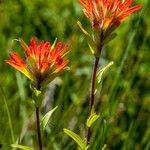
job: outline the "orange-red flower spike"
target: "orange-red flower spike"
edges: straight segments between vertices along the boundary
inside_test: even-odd
[[[69,61],[64,61],[64,57],[67,52],[65,53],[68,47],[68,45],[64,45],[62,48],[63,43],[62,42],[58,42],[56,45],[56,47],[52,46],[51,45],[49,42],[44,42],[43,39],[39,45],[38,44],[38,40],[36,39],[31,39],[30,42],[30,46],[29,46],[21,39],[19,39],[19,41],[21,45],[24,49],[25,56],[27,60],[27,63],[24,62],[19,55],[15,53],[11,53],[9,54],[12,60],[5,60],[6,62],[7,63],[24,74],[25,75],[30,79],[32,80],[35,86],[40,85],[46,84],[55,78],[59,73],[65,69]]]
[[[130,6],[133,2],[133,0],[126,0],[124,3],[120,0],[88,0],[88,2],[87,2],[84,0],[79,0],[83,7],[83,11],[84,13],[89,19],[91,23],[94,28],[100,28],[104,30],[105,30],[110,26],[117,26],[121,24],[128,16],[135,11],[139,10],[142,6],[143,5],[138,5],[131,7]]]

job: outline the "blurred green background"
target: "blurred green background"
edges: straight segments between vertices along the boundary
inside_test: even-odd
[[[65,72],[48,86],[42,105],[41,114],[45,114],[49,110],[58,105],[58,109],[54,114],[44,134],[44,144],[45,150],[78,150],[77,146],[74,141],[63,133],[63,127],[68,128],[84,137],[85,135],[85,124],[88,113],[90,85],[93,58],[88,47],[87,42],[84,37],[76,22],[80,20],[86,29],[91,33],[90,23],[81,11],[82,8],[77,0],[0,0],[0,144],[2,144],[2,150],[7,150],[11,149],[10,145],[13,143],[13,139],[23,145],[31,146],[36,150],[37,146],[36,130],[34,106],[31,97],[31,91],[29,87],[29,80],[3,61],[8,58],[8,53],[13,50],[23,56],[23,50],[17,41],[13,40],[21,37],[28,45],[31,37],[37,37],[46,41],[53,42],[57,36],[58,40],[69,44],[69,48],[71,52],[69,56],[70,61],[69,65],[71,69],[69,72]],[[100,87],[96,96],[96,110],[100,115],[100,119],[93,125],[92,130],[91,150],[101,150],[106,143],[108,150],[150,150],[150,58],[150,0],[138,0],[134,2],[143,4],[143,9],[131,15],[116,31],[118,35],[103,51],[100,63],[100,67],[104,66],[111,61],[115,61],[111,69],[104,74],[103,83]],[[10,114],[7,113],[9,109]]]

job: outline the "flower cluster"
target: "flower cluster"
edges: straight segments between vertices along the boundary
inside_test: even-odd
[[[119,0],[88,0],[87,4],[84,0],[79,0],[83,7],[84,7],[83,11],[84,13],[89,19],[91,23],[94,28],[100,28],[104,30],[105,30],[110,26],[119,26],[130,14],[139,9],[143,6],[139,5],[137,5],[132,7],[128,7],[133,3],[133,0],[126,0],[124,3]]]
[[[93,29],[93,33],[92,37],[81,25],[79,25],[82,30],[88,37],[89,44],[93,54],[96,56],[94,57],[99,57],[102,49],[104,45],[105,45],[109,42],[116,37],[116,33],[114,33],[114,31],[130,14],[139,9],[143,6],[142,5],[138,5],[131,7],[130,6],[133,2],[133,0],[126,0],[124,3],[120,0],[88,0],[86,3],[85,0],[79,0],[79,1],[83,7],[83,11],[86,16],[90,21],[92,25]]]
[[[52,45],[48,42],[44,42],[43,39],[39,45],[38,44],[38,40],[36,39],[31,39],[30,42],[30,46],[29,46],[21,39],[19,39],[19,41],[21,45],[24,49],[26,60],[27,58],[27,63],[24,61],[22,59],[19,55],[15,53],[11,53],[9,54],[12,60],[6,60],[6,64],[7,63],[15,68],[24,74],[30,79],[32,80],[35,87],[35,88],[40,89],[41,87],[42,86],[47,84],[55,78],[61,71],[65,69],[69,61],[68,60],[64,61],[63,57],[67,54],[66,49],[68,48],[68,44],[63,46],[62,42],[59,42],[55,45],[57,46]]]

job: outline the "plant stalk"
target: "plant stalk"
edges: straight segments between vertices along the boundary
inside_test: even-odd
[[[36,106],[36,115],[37,129],[38,138],[39,146],[39,150],[40,150],[44,149],[42,147],[42,140],[41,136],[40,125],[39,112],[39,107]]]
[[[90,102],[90,106],[89,113],[90,111],[89,116],[91,113],[92,109],[94,105],[94,99],[95,95],[94,94],[95,90],[95,86],[96,74],[98,66],[99,60],[100,58],[99,57],[95,57],[95,60],[93,70],[92,76],[91,87],[91,95]],[[90,128],[87,128],[87,135],[86,140],[88,146],[90,143]]]

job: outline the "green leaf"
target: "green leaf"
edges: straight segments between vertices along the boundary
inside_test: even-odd
[[[97,56],[98,54],[98,53],[97,47],[92,37],[83,27],[80,21],[77,21],[77,23],[80,28],[84,34],[86,38],[87,42],[88,40],[88,45],[93,55]]]
[[[35,90],[35,95],[38,97],[41,93],[41,91],[36,89]]]
[[[111,62],[108,64],[103,68],[98,71],[97,72],[95,85],[95,89],[94,94],[96,94],[98,90],[99,85],[102,85],[100,84],[102,79],[103,75],[107,70],[108,69],[113,65],[113,62]]]
[[[77,21],[77,23],[80,28],[85,35],[90,37],[90,35],[83,27],[80,21]]]
[[[93,54],[94,56],[95,52],[92,46],[88,43],[88,45],[92,54]]]
[[[99,118],[99,114],[98,116],[95,112],[92,112],[89,118],[88,118],[86,123],[87,127],[91,127],[94,122]]]
[[[23,150],[34,150],[30,147],[29,147],[21,145],[16,144],[12,144],[11,147],[16,148]]]
[[[30,87],[32,91],[32,98],[34,101],[36,107],[40,107],[43,99],[43,92],[41,90],[37,90],[34,86],[34,85],[31,81]]]
[[[68,71],[70,71],[70,67],[66,66],[65,69]]]
[[[100,83],[104,72],[113,65],[113,62],[110,62],[109,64],[100,70],[98,71],[97,75],[97,79],[98,83]]]
[[[55,40],[52,45],[51,49],[53,49],[55,47],[57,40],[57,38],[55,38]]]
[[[102,148],[102,150],[105,150],[107,146],[106,143]]]
[[[69,136],[79,145],[82,150],[86,150],[87,148],[85,140],[83,140],[80,136],[73,132],[67,129],[63,129],[65,133]]]
[[[30,87],[33,92],[34,96],[39,97],[42,93],[42,91],[41,90],[37,90],[31,82]]]
[[[42,119],[40,125],[42,131],[44,131],[51,117],[51,116],[55,110],[56,110],[58,106],[55,107],[55,108],[45,114],[45,115]]]
[[[116,33],[113,33],[108,36],[106,38],[103,43],[105,45],[114,39],[117,35]]]

